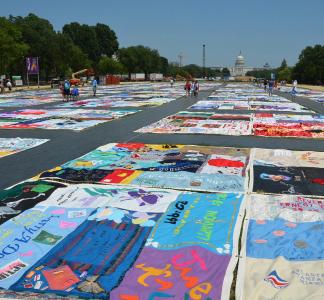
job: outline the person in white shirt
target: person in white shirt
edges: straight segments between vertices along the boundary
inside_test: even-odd
[[[292,98],[294,98],[296,96],[297,90],[296,90],[298,82],[296,81],[298,80],[294,80],[293,82],[293,86],[291,92]]]
[[[96,79],[95,78],[92,82],[93,95],[96,96],[97,88],[97,84],[98,84]]]
[[[8,80],[6,85],[10,92],[12,89],[12,84],[10,80]]]

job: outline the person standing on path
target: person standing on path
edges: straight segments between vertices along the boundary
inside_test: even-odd
[[[271,80],[269,82],[269,96],[271,97],[273,94],[274,82],[275,81]]]
[[[297,93],[297,90],[296,89],[298,84],[297,80],[294,80],[293,82],[293,86],[291,91],[292,99],[294,99]]]
[[[266,93],[267,89],[268,82],[265,78],[263,84],[264,82],[264,90]]]
[[[173,88],[174,82],[173,78],[170,79],[170,84],[171,88]]]
[[[198,81],[195,81],[194,86],[194,96],[197,97],[199,92],[199,85]]]
[[[69,81],[67,80],[65,80],[64,85],[64,97],[68,102],[69,100],[70,94],[70,90],[71,86]]]
[[[195,95],[195,88],[196,90],[195,86],[195,84],[196,86],[195,81],[192,81],[190,88],[190,95],[193,96]]]
[[[293,83],[293,91],[297,93],[297,90],[296,89],[298,84],[297,80],[294,80]]]
[[[9,91],[13,90],[12,89],[12,84],[10,80],[9,78],[6,85]]]
[[[93,94],[94,98],[96,96],[97,88],[97,84],[98,84],[96,79],[94,78],[92,82],[92,86]]]
[[[190,94],[190,91],[191,85],[189,81],[187,80],[185,84],[184,88],[186,92],[186,93],[187,98]]]

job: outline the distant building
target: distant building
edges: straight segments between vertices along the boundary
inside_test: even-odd
[[[230,70],[231,76],[238,77],[245,76],[247,72],[255,70],[257,68],[253,68],[246,66],[244,57],[243,56],[241,52],[240,53],[237,57],[235,62],[235,66],[230,68]]]
[[[230,67],[228,68],[230,71],[230,75],[233,77],[241,77],[246,76],[246,73],[250,71],[256,71],[265,70],[271,69],[271,65],[270,67],[269,63],[265,63],[263,67],[250,67],[246,65],[245,60],[245,59],[240,51],[240,53],[236,58],[234,67]],[[215,67],[211,67],[211,69],[217,69],[221,70],[225,68],[227,68],[223,66],[219,66]]]

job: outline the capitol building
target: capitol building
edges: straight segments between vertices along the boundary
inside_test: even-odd
[[[242,54],[241,51],[240,53],[237,57],[235,62],[235,66],[230,68],[229,68],[231,76],[236,77],[238,77],[245,76],[247,72],[252,71],[258,70],[269,69],[270,67],[268,63],[265,64],[263,68],[258,68],[250,67],[246,66],[245,59]]]

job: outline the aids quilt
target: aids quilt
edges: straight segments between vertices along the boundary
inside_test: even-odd
[[[70,183],[91,183],[132,185],[145,187],[168,188],[193,191],[222,192],[244,192],[247,186],[247,169],[249,165],[249,149],[229,148],[224,148],[205,146],[183,145],[161,145],[134,143],[126,144],[107,144],[79,158],[55,168],[42,173],[37,177],[43,180],[57,180]]]
[[[36,147],[50,140],[46,139],[41,139],[21,138],[0,138],[0,158],[20,152],[31,148]]]
[[[65,109],[53,109],[49,110],[43,109],[24,109],[16,111],[0,113],[0,129],[7,129],[65,129],[78,131],[109,121],[139,112],[139,110],[116,110],[112,111],[106,110],[91,110],[77,109],[73,110]]]
[[[232,281],[232,276],[237,260],[239,233],[243,218],[244,195],[237,193],[215,193],[211,194],[115,185],[85,184],[70,185],[45,181],[24,182],[0,194],[2,204],[6,204],[8,209],[16,208],[14,213],[6,212],[6,221],[0,226],[0,297],[10,297],[27,299],[32,295],[38,298],[48,294],[51,299],[61,296],[76,297],[84,299],[147,299],[162,298],[185,299],[228,299]]]
[[[188,109],[193,110],[247,110],[270,111],[296,112],[313,112],[308,109],[296,103],[290,102],[289,104],[285,98],[282,97],[276,100],[279,102],[275,102],[273,98],[271,101],[261,101],[251,100],[247,101],[237,100],[220,100],[216,101],[208,100],[199,101]],[[283,102],[282,99],[285,99]]]
[[[254,181],[253,192],[248,198],[246,218],[242,236],[242,244],[236,289],[236,299],[314,299],[318,300],[323,298],[324,292],[324,237],[323,233],[324,225],[324,182],[323,178],[324,152],[315,152],[279,150],[254,149],[252,153],[253,159],[253,174],[250,180]]]
[[[85,299],[152,299],[165,298],[196,300],[233,299],[233,279],[236,283],[236,299],[315,299],[320,299],[323,294],[323,248],[324,194],[323,185],[324,152],[296,151],[281,149],[245,149],[187,145],[167,145],[129,143],[105,145],[81,157],[0,192],[0,297],[24,299],[74,297]],[[239,261],[237,278],[234,271]]]
[[[181,86],[176,84],[172,90],[168,84],[159,83],[157,84],[132,84],[113,86],[99,86],[97,93],[98,98],[91,99],[92,94],[92,88],[88,86],[79,88],[80,97],[86,98],[85,102],[76,101],[59,105],[59,107],[122,107],[126,106],[123,100],[134,100],[127,106],[142,106],[141,104],[137,105],[136,100],[150,99],[152,100],[145,105],[160,105],[167,102],[172,101],[184,94]],[[21,91],[17,91],[6,94],[0,95],[0,107],[19,107],[39,105],[62,101],[63,98],[58,88],[53,90],[41,90]],[[109,103],[105,106],[105,101],[100,97],[106,97],[106,99]],[[119,100],[119,103],[114,104],[112,100]],[[87,105],[84,104],[91,101],[91,104]],[[211,86],[207,84],[206,86]]]
[[[97,94],[97,98],[88,98],[81,100],[56,105],[57,108],[114,108],[137,107],[143,107],[158,106],[175,100],[180,97],[184,96],[185,92],[183,88],[183,83],[175,83],[171,88],[169,84],[163,83],[146,84],[140,83],[142,84],[125,84],[118,86],[102,86],[98,88]],[[214,89],[220,85],[219,83],[206,83],[202,82],[200,85],[200,91]],[[85,87],[86,94],[90,96],[91,89]],[[84,91],[82,91],[83,95]]]
[[[217,110],[244,110],[271,111],[294,112],[303,112],[314,113],[314,112],[303,106],[297,103],[295,103],[283,97],[275,95],[270,95],[262,89],[250,84],[230,84],[219,88],[215,91],[205,100],[198,102],[189,108],[193,110],[204,110],[208,109]]]
[[[48,90],[44,90],[40,91],[34,90],[36,91],[18,91],[0,95],[0,107],[16,107],[31,106],[43,104],[47,104],[61,100],[61,96],[57,93]]]
[[[324,138],[324,115],[301,115],[279,114],[264,114],[260,113],[253,116],[253,131],[255,136],[276,137],[287,137],[310,138]]]
[[[297,195],[324,196],[324,178],[323,174],[324,160],[324,152],[293,151],[278,149],[274,150],[260,149],[255,149],[252,151],[253,163],[251,170],[250,185],[250,191],[252,192],[266,194],[278,194]]]
[[[246,114],[237,115],[233,114],[218,114],[207,112],[197,112],[183,111],[165,118],[157,122],[139,129],[135,132],[165,134],[169,133],[188,134],[209,134],[232,135],[251,135],[253,127],[251,121],[251,116]]]
[[[157,122],[136,130],[135,132],[147,133],[168,134],[178,133],[179,134],[207,134],[230,135],[248,135],[270,137],[284,137],[307,138],[324,138],[324,115],[303,115],[263,113],[249,114],[222,114],[211,112],[182,111],[178,113],[167,117]]]
[[[251,197],[247,230],[243,235],[245,247],[241,254],[242,258],[240,262],[237,289],[237,299],[314,299],[319,300],[323,298],[324,292],[324,262],[323,258],[324,248],[323,232],[324,224],[324,198],[289,195],[274,196],[264,195],[252,195]]]

